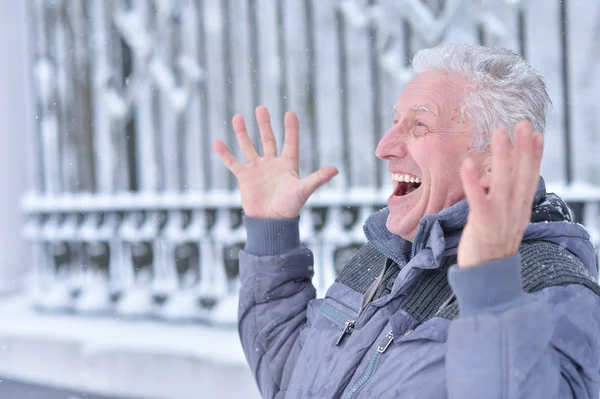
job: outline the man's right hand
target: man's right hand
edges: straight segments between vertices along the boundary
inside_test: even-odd
[[[281,155],[277,156],[277,145],[272,129],[268,110],[263,106],[259,106],[256,110],[256,117],[260,133],[263,152],[263,157],[259,156],[247,132],[244,120],[241,115],[234,115],[232,122],[237,140],[247,161],[245,165],[241,164],[231,153],[225,144],[219,140],[215,140],[214,149],[225,165],[236,177],[239,185],[244,213],[249,217],[272,218],[294,218],[298,217],[302,208],[310,196],[321,186],[325,184],[338,173],[337,169],[331,166],[320,169],[303,179],[299,176],[299,124],[297,116],[292,112],[287,112],[284,120],[285,132],[284,143]]]

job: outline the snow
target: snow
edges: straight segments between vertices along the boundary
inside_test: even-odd
[[[199,387],[209,398],[250,397],[259,397],[235,329],[194,324],[177,324],[156,320],[125,320],[113,317],[83,317],[79,315],[41,313],[34,311],[28,299],[22,296],[0,298],[0,326],[0,375],[24,381],[30,381],[46,385],[126,397],[196,398]],[[228,379],[233,379],[237,382],[230,386],[225,386]]]
[[[109,352],[118,349],[138,352],[178,354],[221,363],[241,365],[246,364],[236,330],[197,324],[171,324],[156,320],[126,320],[113,317],[84,317],[67,314],[45,314],[34,311],[28,299],[22,295],[0,300],[0,320],[11,320],[0,324],[0,336],[15,336],[43,340],[59,340],[80,343],[87,353]]]

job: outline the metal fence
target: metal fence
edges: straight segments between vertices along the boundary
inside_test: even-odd
[[[301,174],[330,163],[340,167],[341,174],[312,198],[302,217],[301,234],[316,255],[315,285],[321,295],[354,249],[363,242],[362,221],[375,209],[384,206],[390,189],[388,171],[373,155],[376,144],[391,122],[393,103],[412,74],[409,60],[418,49],[446,41],[502,45],[520,51],[545,77],[555,107],[549,119],[546,155],[543,166],[546,177],[571,203],[595,234],[598,221],[598,163],[594,157],[574,156],[599,150],[597,105],[592,95],[599,85],[596,65],[600,50],[600,4],[561,0],[141,0],[30,0],[31,60],[37,125],[32,158],[32,191],[23,201],[28,220],[24,232],[31,245],[35,266],[34,296],[39,309],[229,323],[236,319],[237,254],[245,239],[234,179],[212,154],[210,142],[219,137],[237,151],[229,123],[236,111],[251,119],[255,105],[267,104],[281,142],[283,113],[290,108],[298,113],[301,123]],[[252,137],[258,136],[252,123],[247,123]],[[577,179],[591,184],[572,184]]]

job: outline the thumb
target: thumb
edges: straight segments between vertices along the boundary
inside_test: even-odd
[[[307,198],[311,196],[318,188],[330,181],[333,177],[339,173],[338,169],[332,166],[328,166],[320,169],[314,172],[302,180],[302,185],[301,189],[303,197]]]

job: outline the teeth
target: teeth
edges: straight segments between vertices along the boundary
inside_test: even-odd
[[[421,183],[421,179],[417,177],[406,174],[398,174],[396,173],[392,175],[392,180],[398,182],[417,183]]]

